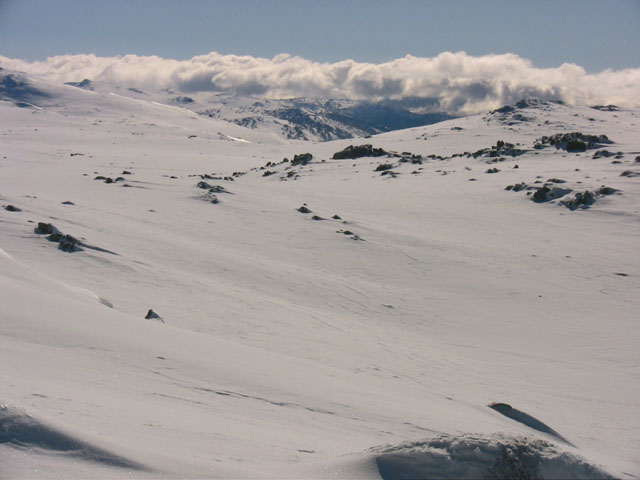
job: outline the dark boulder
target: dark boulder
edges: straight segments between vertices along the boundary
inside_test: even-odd
[[[561,197],[571,192],[573,190],[564,188],[556,187],[550,187],[545,185],[536,189],[532,197],[532,200],[537,203],[542,203],[551,201]]]
[[[70,235],[66,234],[67,235],[63,235],[57,240],[59,244],[58,247],[61,250],[67,252],[74,252],[83,250],[79,247],[83,244],[76,238]]]
[[[376,167],[375,172],[379,172],[389,170],[395,167],[391,164],[385,163],[382,164],[380,164]]]
[[[57,234],[61,234],[61,233],[55,226],[50,223],[38,222],[38,224],[34,231],[37,234],[46,235]]]
[[[302,165],[306,165],[311,161],[313,157],[312,154],[308,153],[303,153],[305,154],[301,154],[295,155],[291,163],[292,166]]]
[[[582,192],[577,192],[574,197],[574,198],[566,200],[561,201],[560,203],[569,209],[573,211],[579,208],[584,209],[588,208],[595,203],[596,199],[593,193],[589,191]]]
[[[145,317],[145,319],[158,321],[162,323],[164,323],[164,321],[162,317],[152,309],[149,309]]]
[[[567,142],[566,146],[566,150],[569,152],[585,152],[587,149],[587,145],[585,142],[578,140],[571,140]]]
[[[600,195],[610,195],[620,191],[619,190],[611,187],[602,186],[596,193]]]

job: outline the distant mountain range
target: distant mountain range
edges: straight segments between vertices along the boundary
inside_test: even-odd
[[[249,104],[236,97],[234,102],[229,96],[214,95],[209,101],[216,106],[197,111],[198,113],[229,121],[251,128],[269,126],[288,139],[324,141],[366,136],[396,130],[431,124],[454,118],[444,113],[414,113],[398,101],[368,102],[358,102],[347,100],[319,100],[302,98],[279,100],[254,100]],[[188,101],[187,108],[193,109],[194,101]],[[221,97],[225,99],[220,102],[215,102]]]
[[[396,130],[432,124],[455,118],[443,112],[416,113],[429,108],[429,100],[418,99],[388,100],[377,102],[361,102],[349,100],[297,98],[291,99],[265,99],[216,93],[199,93],[189,96],[169,90],[146,92],[136,88],[94,82],[88,79],[76,82],[68,82],[67,85],[93,91],[116,93],[120,95],[186,108],[199,114],[227,121],[253,129],[266,129],[277,133],[287,139],[322,141],[360,137]],[[30,86],[27,80],[15,73],[1,75],[0,96],[23,102],[31,98],[45,98],[45,94]]]
[[[150,92],[131,87],[94,82],[88,79],[76,82],[68,82],[67,85],[93,91],[112,92],[125,96],[186,108],[199,114],[227,121],[253,129],[265,129],[273,131],[287,139],[318,141],[326,141],[367,136],[390,131],[432,124],[455,118],[445,113],[428,111],[433,103],[428,99],[385,100],[378,102],[369,102],[335,99],[296,98],[292,99],[266,99],[225,94],[201,92],[187,95],[169,90]],[[25,81],[11,75],[11,81],[26,85]]]

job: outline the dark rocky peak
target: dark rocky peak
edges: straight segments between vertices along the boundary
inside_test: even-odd
[[[48,94],[32,86],[25,78],[20,75],[11,73],[4,75],[0,74],[0,99],[11,100],[17,102],[32,102],[39,98],[45,98],[49,96]]]
[[[68,85],[72,86],[89,90],[93,90],[94,89],[93,82],[90,80],[86,78],[79,82],[67,82],[66,85]]]
[[[492,111],[489,113],[490,117],[488,118],[494,118],[503,123],[510,125],[521,123],[533,120],[533,118],[525,115],[526,111],[531,109],[546,110],[555,105],[564,105],[564,102],[557,100],[544,100],[537,98],[525,98],[527,99],[522,99],[513,105],[507,105]]]

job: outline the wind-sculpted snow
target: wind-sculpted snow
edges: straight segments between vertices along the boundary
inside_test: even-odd
[[[447,479],[466,480],[509,480],[596,479],[600,480],[614,478],[602,469],[571,453],[562,451],[551,443],[532,437],[521,437],[498,434],[487,436],[471,434],[457,436],[441,435],[425,441],[409,442],[400,445],[373,449],[380,475],[384,480],[421,479],[443,480]]]
[[[72,436],[40,421],[14,407],[3,405],[0,408],[0,445],[9,446],[22,450],[37,451],[39,455],[56,454],[62,454],[75,461],[91,462],[121,469],[134,470],[147,470],[144,466]]]
[[[493,403],[488,406],[495,410],[513,420],[521,423],[533,429],[550,435],[573,447],[574,445],[553,429],[541,421],[534,417],[505,403]]]

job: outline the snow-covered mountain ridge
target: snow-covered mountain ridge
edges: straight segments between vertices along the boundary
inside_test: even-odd
[[[426,113],[420,112],[431,105],[426,100],[412,99],[401,101],[361,102],[350,100],[321,100],[308,98],[286,99],[281,100],[239,96],[223,93],[193,92],[187,94],[170,90],[146,91],[131,87],[93,82],[87,79],[77,82],[69,82],[68,85],[91,91],[116,94],[145,101],[151,101],[188,109],[202,115],[230,122],[253,129],[270,130],[287,139],[322,141],[366,136],[383,132],[430,124],[453,118],[443,113]],[[5,75],[10,81],[20,82],[20,73]],[[24,95],[17,88],[18,100]]]
[[[520,466],[543,478],[639,478],[638,288],[640,112],[529,101],[490,113],[356,139],[315,143],[286,139],[268,128],[251,129],[175,106],[23,77],[0,90],[0,250],[0,357],[4,389],[0,398],[0,471],[4,477],[373,478],[493,478]],[[143,318],[153,308],[165,323]]]

